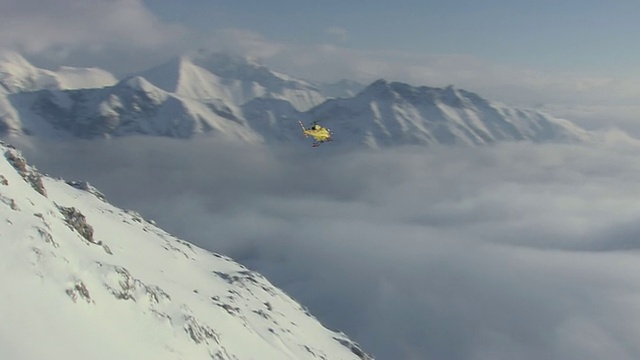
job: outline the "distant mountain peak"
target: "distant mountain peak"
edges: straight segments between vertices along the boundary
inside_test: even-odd
[[[22,55],[17,52],[8,49],[0,48],[0,64],[4,65],[11,64],[26,67],[33,67]]]
[[[132,76],[121,81],[115,86],[120,87],[125,87],[146,92],[154,92],[160,90],[159,88],[144,78],[140,76]]]
[[[26,91],[34,91],[46,89],[70,89],[104,87],[115,84],[117,80],[112,74],[107,71],[97,68],[81,68],[66,66],[62,66],[56,71],[41,69],[33,65],[19,53],[5,49],[0,49],[0,92],[10,93],[14,93]]]
[[[34,66],[18,53],[8,50],[0,50],[0,92],[14,93],[24,91],[32,91],[47,88],[60,88],[60,83],[53,72],[47,70],[39,69]]]
[[[321,103],[326,99],[316,85],[275,72],[251,59],[222,53],[201,51],[174,58],[153,68],[138,74],[164,90],[182,97],[208,102],[215,101],[222,101],[232,105],[238,106],[258,97],[285,99],[291,102],[297,109],[305,110]]]
[[[356,81],[345,79],[343,79],[335,83],[325,83],[320,85],[320,88],[323,94],[328,98],[343,98],[352,97],[356,95],[366,87],[364,85]]]
[[[295,140],[300,138],[298,121],[304,122],[325,121],[337,135],[334,145],[349,143],[375,147],[408,144],[458,144],[477,145],[501,141],[527,140],[544,141],[586,139],[586,132],[578,127],[534,110],[517,109],[483,99],[478,95],[450,85],[443,87],[415,86],[402,82],[379,79],[367,86],[344,80],[337,84],[314,85],[273,71],[253,59],[226,54],[202,51],[177,57],[110,87],[68,93],[64,91],[0,98],[0,130],[9,133],[43,133],[39,120],[45,120],[56,130],[43,132],[55,134],[60,130],[87,137],[110,135],[120,136],[133,133],[160,136],[189,137],[198,134],[216,135],[253,142]],[[24,65],[0,78],[4,93],[25,92],[44,89],[65,89],[58,74]],[[24,62],[18,54],[6,53],[7,64]]]
[[[166,62],[149,69],[136,75],[151,82],[156,86],[168,92],[177,92],[180,86],[180,82],[184,80],[183,75],[193,64],[188,56],[179,56],[169,60]]]
[[[193,63],[221,77],[225,78],[238,79],[253,78],[257,76],[264,76],[265,74],[274,75],[276,74],[270,70],[259,62],[257,58],[253,57],[246,57],[225,53],[200,51],[189,56]]]
[[[348,142],[373,147],[390,146],[402,144],[428,145],[433,144],[453,144],[478,145],[504,141],[513,141],[526,140],[538,142],[561,141],[559,142],[585,141],[590,138],[587,132],[568,122],[533,110],[512,108],[496,103],[492,103],[473,93],[451,86],[439,88],[424,86],[417,87],[401,82],[391,82],[385,79],[380,79],[373,82],[355,97],[332,100],[312,109],[309,120],[322,120],[337,134],[342,133],[350,134]],[[334,144],[345,142],[347,135],[336,139]]]
[[[392,95],[393,91],[391,87],[391,83],[385,79],[378,79],[373,82],[362,90],[358,95],[358,97],[363,98],[386,98]]]
[[[473,102],[488,102],[476,94],[457,88],[453,85],[449,85],[441,88],[425,86],[413,86],[409,84],[395,81],[391,82],[384,79],[380,79],[375,81],[361,92],[360,97],[372,100],[398,101],[405,102],[413,105],[442,103],[455,107],[468,107]]]

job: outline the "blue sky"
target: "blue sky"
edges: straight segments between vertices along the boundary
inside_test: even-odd
[[[270,39],[296,44],[315,43],[336,43],[351,49],[399,51],[436,54],[464,54],[476,56],[492,61],[521,64],[554,70],[569,70],[582,69],[607,73],[615,73],[629,67],[635,67],[640,61],[640,50],[634,46],[639,29],[640,2],[634,1],[546,0],[528,1],[471,1],[467,0],[437,1],[404,0],[391,3],[386,1],[279,1],[275,2],[255,1],[191,1],[187,5],[168,0],[146,1],[151,11],[166,20],[181,23],[198,31],[208,32],[223,28],[241,28],[257,32]],[[327,33],[329,28],[342,29],[344,37]]]
[[[512,105],[541,108],[556,115],[578,120],[584,125],[599,127],[613,125],[640,131],[636,121],[640,116],[640,49],[637,45],[637,36],[640,32],[640,2],[628,0],[611,1],[601,0],[488,0],[482,1],[460,0],[438,1],[398,0],[393,2],[352,0],[305,1],[151,0],[79,0],[59,2],[36,0],[0,0],[0,46],[16,49],[38,66],[53,68],[61,65],[102,67],[121,77],[145,69],[196,48],[226,51],[258,58],[272,69],[313,81],[331,82],[346,78],[366,83],[382,78],[418,85],[441,86],[452,85],[479,93],[483,97]]]

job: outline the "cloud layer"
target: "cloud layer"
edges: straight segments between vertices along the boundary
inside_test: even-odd
[[[183,142],[137,138],[98,142],[37,145],[26,151],[28,158],[43,170],[69,178],[90,180],[118,205],[138,210],[175,234],[211,250],[225,253],[261,272],[312,310],[327,325],[344,331],[381,359],[604,359],[637,359],[640,355],[640,220],[639,147],[593,147],[554,145],[507,144],[481,148],[412,148],[366,153],[332,154],[330,149],[269,149],[211,145],[205,141]]]

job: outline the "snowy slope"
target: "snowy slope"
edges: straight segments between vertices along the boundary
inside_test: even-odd
[[[504,141],[527,140],[537,142],[577,142],[590,140],[589,133],[565,120],[559,119],[534,110],[517,109],[490,102],[472,93],[451,87],[443,88],[415,87],[402,83],[392,83],[379,79],[354,97],[332,99],[306,112],[299,112],[284,103],[267,99],[257,99],[242,106],[242,111],[249,124],[267,139],[293,140],[301,138],[299,120],[307,124],[316,121],[331,129],[335,135],[333,145],[364,146],[372,148],[403,145],[460,144],[473,146]]]
[[[24,114],[24,110],[29,108],[30,104],[24,104],[24,107],[16,107],[10,99],[23,93],[44,90],[54,91],[59,90],[99,88],[115,84],[117,80],[111,73],[97,68],[84,68],[62,67],[55,72],[35,67],[19,54],[5,49],[0,49],[0,131],[12,134],[22,134],[25,122],[30,124],[33,114]]]
[[[294,108],[289,102],[282,100],[256,98],[244,104],[241,108],[243,117],[248,120],[250,126],[253,130],[262,135],[267,142],[303,142],[304,138],[298,121],[306,122],[307,116],[305,112],[301,112]]]
[[[141,77],[134,77],[122,81],[114,86],[96,89],[70,90],[44,90],[37,92],[14,94],[8,98],[22,120],[21,129],[14,131],[45,137],[63,137],[67,134],[83,138],[90,138],[139,134],[180,138],[188,138],[200,134],[206,134],[223,138],[251,142],[261,141],[261,137],[246,127],[243,120],[235,115],[233,107],[217,101],[204,102],[177,96],[167,92],[153,85]]]
[[[558,119],[534,110],[517,109],[490,102],[473,93],[451,87],[442,88],[416,87],[403,83],[380,80],[373,83],[354,97],[330,100],[308,112],[307,121],[318,121],[342,136],[342,142],[361,144],[373,147],[407,144],[425,145],[432,144],[455,144],[478,145],[504,141],[530,140],[535,142],[558,141],[584,141],[589,139],[589,133],[566,120]]]
[[[0,94],[14,93],[24,91],[30,91],[48,88],[60,88],[59,81],[54,72],[36,68],[20,55],[14,52],[0,49]]]
[[[3,290],[0,305],[0,358],[16,360],[27,359],[190,359],[259,359],[263,360],[306,359],[371,359],[343,334],[327,330],[301,306],[258,274],[247,269],[228,258],[202,250],[172,236],[132,212],[119,209],[107,203],[98,191],[85,183],[66,182],[42,176],[26,164],[18,152],[2,144],[0,163],[0,279]]]
[[[7,94],[25,91],[32,91],[44,89],[67,89],[94,88],[112,85],[117,82],[116,78],[110,73],[104,70],[96,68],[84,68],[62,67],[55,72],[35,67],[19,54],[11,51],[0,49],[0,94]]]
[[[323,102],[326,98],[315,85],[271,70],[250,59],[218,53],[200,53],[185,55],[138,74],[155,85],[167,91],[183,97],[201,100],[218,99],[230,104],[240,105],[255,98],[269,98],[289,101],[297,110],[306,110]]]

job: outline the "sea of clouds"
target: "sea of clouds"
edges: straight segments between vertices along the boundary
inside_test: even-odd
[[[447,359],[452,360],[547,359],[640,359],[640,200],[640,145],[613,142],[587,145],[535,145],[527,143],[501,144],[478,148],[440,147],[341,152],[328,146],[318,148],[271,148],[214,144],[205,140],[183,141],[131,137],[106,141],[45,143],[22,147],[28,159],[44,172],[70,180],[86,180],[101,190],[114,205],[138,211],[171,233],[207,249],[228,255],[266,276],[310,309],[326,326],[343,331],[379,359]]]

